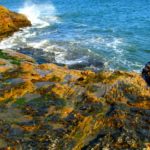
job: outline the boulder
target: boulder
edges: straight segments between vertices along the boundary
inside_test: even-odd
[[[143,70],[142,71],[142,75],[145,80],[149,86],[150,84],[150,62],[148,62],[145,66]]]
[[[13,12],[2,6],[0,6],[0,40],[11,35],[15,32],[19,30],[19,29],[24,27],[31,26],[31,22],[29,21],[25,15]]]

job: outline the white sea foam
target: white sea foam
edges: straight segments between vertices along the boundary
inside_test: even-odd
[[[32,23],[33,26],[36,26],[36,28],[42,28],[50,25],[54,23],[59,22],[59,20],[56,14],[57,12],[53,4],[52,3],[44,4],[35,4],[31,2],[30,3],[29,1],[25,3],[23,7],[19,9],[19,13],[25,14],[29,19]]]
[[[80,39],[82,37],[80,33],[76,35],[77,39],[75,39],[70,33],[66,34],[68,39],[64,39],[68,42],[67,40],[69,39],[69,46],[65,46],[68,44],[61,45],[63,44],[52,43],[50,39],[46,39],[49,34],[57,32],[56,31],[56,30],[51,31],[51,30],[44,32],[43,28],[47,27],[60,22],[60,20],[57,16],[57,11],[52,3],[46,4],[36,4],[29,1],[25,3],[23,7],[18,9],[18,12],[25,14],[31,21],[33,26],[31,27],[25,28],[18,32],[17,32],[12,36],[0,42],[0,49],[6,49],[11,48],[9,49],[30,48],[40,49],[44,51],[46,52],[44,53],[51,52],[55,54],[55,59],[57,63],[63,63],[69,65],[85,62],[88,60],[88,54],[92,52],[93,53],[95,53],[91,56],[96,55],[96,54],[93,49],[99,50],[102,55],[102,57],[104,56],[106,61],[105,62],[104,66],[108,68],[109,69],[118,69],[117,66],[122,66],[129,69],[133,70],[133,68],[137,68],[137,70],[143,67],[138,63],[133,63],[132,61],[128,61],[126,57],[126,56],[128,52],[121,46],[125,44],[125,42],[123,39],[115,37],[104,37],[101,35],[98,36]],[[79,52],[75,46],[78,45],[76,46],[80,45],[82,50],[82,46],[91,49],[87,49],[86,48],[87,52],[81,52],[79,46]],[[82,55],[80,55],[76,56],[71,59],[67,57],[75,54],[76,55],[77,53]],[[80,24],[78,26],[80,32],[80,27],[85,27],[84,25]],[[108,53],[109,57],[106,57]]]
[[[88,39],[88,37],[85,41],[83,40],[79,42],[81,43],[85,42],[85,45],[90,46],[94,49],[99,50],[99,51],[105,58],[105,63],[104,65],[106,69],[114,70],[119,69],[124,69],[133,70],[133,68],[135,68],[134,71],[139,71],[142,66],[141,64],[136,62],[132,62],[132,61],[127,59],[127,58],[130,54],[130,52],[124,48],[128,46],[128,45],[123,38],[114,37],[112,36],[108,37],[104,37],[100,35]]]
[[[124,41],[120,38],[113,38],[113,40],[109,42],[106,43],[106,46],[112,48],[117,52],[123,52],[118,48],[123,42]]]
[[[73,60],[66,60],[65,59],[64,64],[69,65],[79,64],[85,62],[87,62],[88,57],[87,56],[83,56],[83,57]]]
[[[13,49],[17,49],[21,47],[24,48],[22,47],[26,47],[27,43],[27,39],[30,38],[34,37],[36,36],[36,32],[30,32],[30,28],[24,28],[26,29],[22,29],[22,31],[17,32],[13,34],[14,35],[10,37],[5,39],[4,40],[0,42],[0,49],[6,49],[10,48]]]
[[[65,65],[65,58],[67,54],[67,49],[66,49],[63,47],[56,44],[52,44],[49,40],[45,39],[37,42],[28,42],[27,46],[30,47],[37,49],[41,49],[45,52],[51,52],[55,54],[55,59],[57,63],[64,63]]]
[[[31,47],[37,49],[41,49],[46,52],[49,52],[54,53],[55,57],[55,61],[58,63],[66,64],[67,65],[71,65],[78,64],[83,62],[87,62],[88,56],[81,56],[81,58],[78,58],[78,57],[71,60],[69,58],[69,60],[67,59],[68,53],[75,53],[71,51],[69,51],[69,49],[73,50],[72,49],[67,47],[67,49],[64,44],[64,46],[60,46],[59,44],[52,43],[52,42],[46,39],[44,40],[43,40],[35,42],[28,42],[28,45],[26,46]],[[90,49],[87,50],[89,54],[91,51]]]
[[[0,49],[7,49],[9,48],[14,49],[23,48],[29,45],[27,44],[30,43],[31,40],[34,43],[34,40],[42,34],[47,34],[45,33],[40,31],[41,28],[44,28],[53,24],[59,22],[59,20],[57,16],[57,12],[53,4],[49,2],[48,4],[35,4],[31,2],[33,1],[28,2],[24,2],[26,3],[22,7],[18,9],[18,12],[26,15],[32,23],[32,27],[28,27],[23,29],[20,31],[15,33],[10,37],[0,42]],[[38,45],[39,44],[35,42],[37,45],[36,48],[41,47]]]

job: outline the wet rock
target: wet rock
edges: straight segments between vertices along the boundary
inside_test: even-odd
[[[7,50],[2,50],[0,51],[6,54],[4,55],[9,55],[9,57],[12,57],[13,59],[13,57],[17,59],[21,59],[21,61],[35,62],[33,58],[27,55],[25,55],[21,53],[19,53],[15,51],[10,49],[5,49]]]
[[[10,138],[16,138],[20,139],[19,136],[23,135],[23,130],[20,128],[16,126],[15,128],[15,126],[11,128],[10,131],[9,135],[7,136]]]
[[[53,85],[55,83],[49,82],[36,82],[35,85],[37,88],[38,89],[43,87],[43,88]]]
[[[32,100],[35,99],[41,98],[41,95],[39,94],[27,94],[22,97],[22,98],[26,100],[27,102]]]
[[[37,73],[41,75],[41,77],[45,77],[47,75],[51,73],[51,71],[49,70],[45,70],[37,69],[37,71],[36,69]]]
[[[9,79],[5,81],[9,83],[12,85],[15,85],[24,83],[25,81],[21,78],[15,78],[13,79]]]
[[[144,78],[148,85],[150,85],[150,62],[148,62],[145,66],[143,70],[142,71],[142,77]]]
[[[47,63],[56,63],[55,56],[56,55],[52,52],[46,52],[42,50],[44,49],[40,49],[36,48],[37,49],[31,48],[21,48],[20,47],[19,52],[34,58],[36,61],[37,62],[40,64]]]

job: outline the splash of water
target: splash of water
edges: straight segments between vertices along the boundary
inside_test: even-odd
[[[26,15],[28,18],[32,23],[32,27],[28,27],[23,29],[22,30],[15,33],[10,37],[0,42],[0,48],[3,49],[11,48],[12,49],[18,49],[21,47],[27,47],[30,40],[33,41],[35,40],[37,33],[39,37],[42,33],[43,35],[43,30],[41,33],[40,29],[45,27],[50,26],[56,23],[58,23],[60,22],[57,16],[57,12],[53,4],[52,3],[44,4],[36,4],[28,1],[24,3],[23,7],[19,8],[18,11],[19,12]],[[34,30],[34,29],[38,29],[39,30]]]
[[[44,4],[37,4],[30,2],[26,2],[23,7],[18,10],[19,13],[25,14],[32,23],[32,25],[38,28],[42,28],[50,25],[59,21],[59,20],[56,14],[57,14],[57,12],[53,4],[52,3]]]

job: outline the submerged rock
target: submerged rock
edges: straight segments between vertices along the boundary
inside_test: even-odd
[[[2,6],[0,6],[0,40],[11,35],[15,32],[19,30],[20,28],[24,27],[31,26],[31,22],[27,19],[27,17],[22,14],[20,14],[13,12]]]
[[[149,86],[150,84],[150,62],[148,62],[145,66],[142,72],[142,75],[145,80]]]

